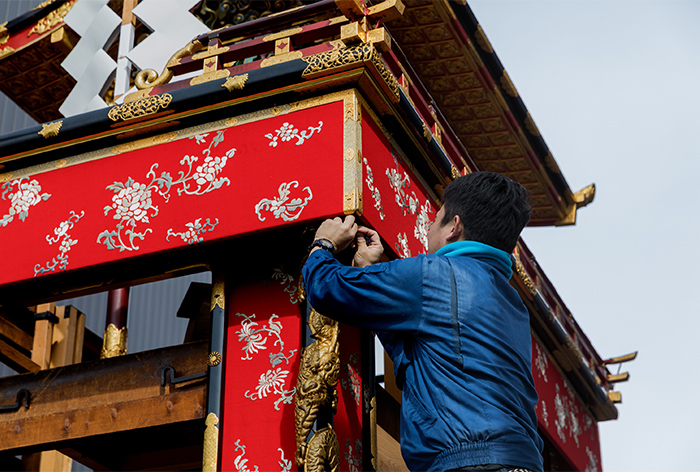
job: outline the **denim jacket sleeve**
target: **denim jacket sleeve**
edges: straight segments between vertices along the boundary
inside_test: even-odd
[[[334,259],[328,251],[317,250],[310,255],[302,270],[304,284],[309,302],[320,313],[350,325],[373,330],[417,332],[421,324],[422,283],[422,264],[419,258],[411,258],[376,264],[363,268],[359,268],[344,266]]]

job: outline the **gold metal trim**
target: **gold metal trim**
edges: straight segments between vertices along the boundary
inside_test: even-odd
[[[77,0],[71,0],[50,13],[45,17],[38,21],[36,25],[31,29],[27,35],[27,38],[33,34],[41,35],[48,31],[62,21],[75,4]]]
[[[540,136],[540,134],[539,130],[535,124],[533,119],[530,113],[528,112],[524,120],[525,127],[529,133],[535,136]]]
[[[0,58],[2,58],[15,52],[15,49],[9,46],[1,50],[0,51]]]
[[[429,142],[431,142],[433,137],[430,129],[428,125],[424,122],[422,122],[423,131],[423,135],[425,139]]]
[[[457,166],[452,165],[451,168],[451,176],[453,180],[458,178],[462,176],[461,175],[459,171],[456,167]]]
[[[203,75],[197,76],[191,79],[189,85],[191,86],[200,84],[216,80],[227,77],[229,77],[230,73],[229,69],[222,69],[211,72],[204,73]]]
[[[303,31],[303,27],[296,27],[268,35],[263,38],[263,42],[270,42],[287,37],[295,35]]]
[[[493,53],[494,52],[493,48],[488,39],[481,26],[479,24],[475,33],[475,38],[477,43],[481,48],[483,50],[489,53]]]
[[[301,59],[303,55],[302,51],[290,51],[290,52],[282,54],[272,56],[261,61],[260,63],[260,67],[263,68],[275,65],[297,59]]]
[[[148,115],[157,113],[160,109],[164,109],[168,107],[172,100],[172,96],[165,92],[164,94],[151,96],[134,101],[115,106],[110,109],[108,116],[112,121],[126,121]]]
[[[338,68],[344,68],[356,64],[364,62],[372,62],[397,101],[399,98],[399,85],[398,81],[385,64],[377,50],[372,44],[366,43],[360,45],[340,49],[336,49],[301,58],[308,65],[302,73],[302,77],[306,78]]]
[[[42,129],[37,133],[42,136],[46,139],[59,135],[59,130],[62,128],[63,120],[59,120],[51,123],[46,123],[42,124]]]
[[[216,472],[218,467],[218,454],[219,432],[218,423],[219,425],[219,419],[215,413],[211,412],[207,415],[205,422],[206,428],[204,433],[203,450],[203,455],[202,472]]]
[[[216,351],[214,351],[210,353],[208,357],[207,364],[209,367],[213,367],[218,366],[221,362],[222,357],[220,353]]]
[[[345,150],[343,156],[343,214],[362,213],[363,168],[362,161],[362,138],[361,105],[358,100],[357,92],[353,90],[343,98],[344,104],[344,125],[343,142]]]
[[[621,392],[612,391],[607,393],[607,396],[609,399],[613,404],[617,404],[622,403],[622,401]]]
[[[101,351],[100,358],[103,359],[122,356],[126,354],[127,340],[127,328],[125,327],[118,329],[114,324],[110,323],[104,331],[103,344]]]
[[[211,309],[213,310],[217,305],[223,310],[225,310],[225,280],[222,274],[217,274],[214,280],[212,290]]]
[[[521,261],[516,258],[515,261],[515,271],[517,275],[522,281],[524,285],[531,297],[535,296],[537,292],[535,285],[530,277],[527,273]]]
[[[518,97],[518,92],[508,74],[507,71],[503,70],[503,74],[500,79],[500,83],[502,87],[507,94],[512,97]]]
[[[245,74],[235,75],[237,76],[227,78],[224,84],[222,84],[222,87],[227,89],[230,92],[234,90],[243,90],[247,81],[250,75],[246,73]]]

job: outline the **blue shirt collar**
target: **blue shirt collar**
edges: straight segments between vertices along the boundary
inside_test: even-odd
[[[510,255],[507,252],[479,242],[463,240],[448,244],[439,249],[435,254],[449,257],[460,256],[466,256],[485,261],[496,267],[500,271],[509,279],[512,275],[512,264]]]

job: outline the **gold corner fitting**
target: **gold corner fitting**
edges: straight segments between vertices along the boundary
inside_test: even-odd
[[[247,81],[250,75],[246,73],[245,74],[235,75],[237,76],[227,78],[224,84],[222,84],[222,87],[227,89],[230,92],[234,90],[243,90]]]
[[[160,109],[164,109],[168,107],[172,100],[172,96],[166,92],[165,94],[151,96],[112,107],[107,116],[113,121],[125,121],[157,113]]]
[[[103,344],[100,357],[102,359],[117,357],[122,356],[126,354],[127,338],[127,327],[118,328],[113,324],[110,323],[104,331]]]
[[[216,472],[218,464],[218,455],[219,427],[218,429],[219,419],[215,413],[211,412],[207,416],[205,422],[206,428],[204,433],[203,450],[203,457],[202,472]]]
[[[397,101],[399,100],[399,82],[385,64],[376,48],[371,43],[364,43],[359,45],[340,49],[335,49],[301,58],[305,62],[308,64],[302,73],[303,78],[309,77],[329,71],[354,65],[363,62],[371,62],[384,80]]]
[[[72,0],[67,2],[55,10],[50,13],[45,17],[38,21],[36,25],[31,29],[27,35],[27,38],[33,34],[41,35],[53,28],[54,26],[63,21],[64,16],[65,17],[75,4],[77,0]]]
[[[42,136],[46,139],[59,135],[59,130],[62,128],[63,120],[59,120],[51,123],[46,123],[42,124],[42,129],[37,133]]]

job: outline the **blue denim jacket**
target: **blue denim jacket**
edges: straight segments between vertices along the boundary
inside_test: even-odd
[[[531,373],[531,344],[529,316],[517,293],[508,283],[511,274],[509,254],[477,242],[462,241],[445,246],[436,254],[380,263],[361,269],[341,265],[327,251],[319,250],[310,255],[302,271],[309,303],[320,312],[347,324],[377,331],[382,343],[394,362],[397,384],[403,391],[401,410],[401,451],[407,466],[413,471],[442,471],[478,464],[504,464],[539,471],[543,469],[541,453],[543,443],[537,432],[537,422],[534,407],[538,400]]]

